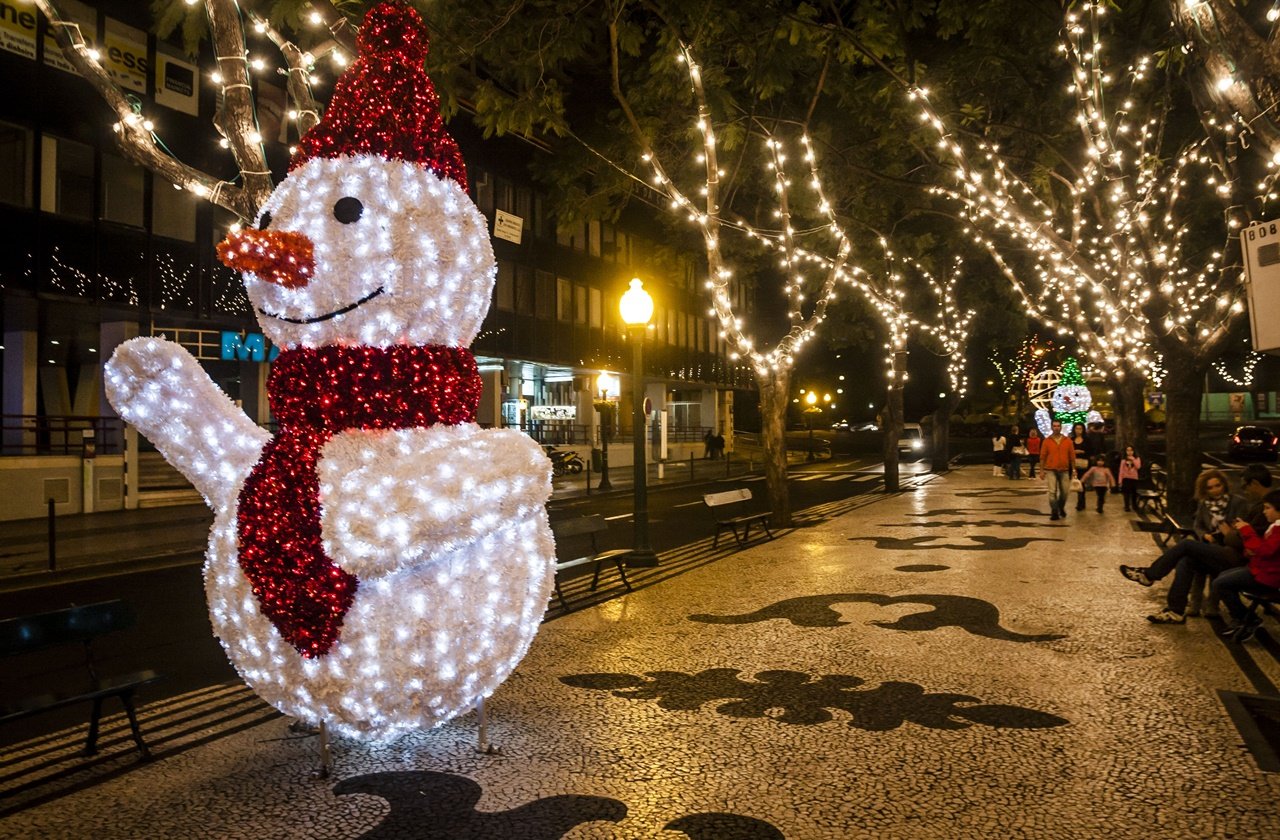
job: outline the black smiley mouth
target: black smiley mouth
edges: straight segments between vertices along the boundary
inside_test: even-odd
[[[379,287],[374,291],[354,302],[339,309],[321,315],[304,318],[293,318],[271,313],[260,308],[257,312],[268,317],[288,323],[303,325],[323,322],[345,314],[374,299],[385,292],[385,287]]]

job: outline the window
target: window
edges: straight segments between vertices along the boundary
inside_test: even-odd
[[[506,260],[497,260],[497,275],[494,293],[495,304],[499,310],[508,311],[514,311],[515,304],[514,264]]]
[[[536,315],[539,319],[550,320],[555,316],[555,305],[557,289],[556,278],[548,272],[542,271],[536,271],[535,276],[536,295],[535,299]]]
[[[19,126],[0,122],[0,202],[26,207],[30,207],[32,202],[31,180],[33,149],[32,131]]]
[[[600,290],[592,287],[589,291],[590,320],[589,326],[593,328],[601,328],[603,325],[602,300],[602,294]]]
[[[503,178],[497,178],[495,183],[494,196],[495,208],[508,213],[515,213],[515,191],[513,185],[507,180]]]
[[[618,264],[623,265],[630,265],[631,259],[628,234],[618,229],[615,235],[615,259]]]
[[[140,228],[145,226],[144,209],[145,175],[143,168],[115,154],[102,154],[102,196],[101,219]]]
[[[586,325],[588,321],[588,302],[587,287],[577,284],[574,288],[574,323],[580,325]]]
[[[678,318],[678,313],[673,310],[667,310],[667,340],[669,344],[678,344],[678,328],[677,324]]]
[[[615,262],[617,254],[615,236],[615,227],[609,223],[603,223],[601,231],[602,244],[601,249],[603,258],[610,262]]]
[[[523,315],[533,315],[535,311],[535,291],[534,270],[524,265],[516,265],[516,311]]]
[[[601,222],[594,220],[588,223],[587,234],[588,232],[588,252],[590,256],[599,258],[602,254],[601,249]]]
[[[176,189],[162,177],[156,176],[153,178],[152,199],[152,231],[157,235],[191,242],[195,241],[197,204],[197,199],[188,190]]]
[[[571,282],[565,278],[556,278],[556,303],[557,319],[566,322],[572,321],[573,311],[573,288]]]
[[[494,193],[493,188],[493,178],[486,170],[476,169],[473,173],[472,183],[475,196],[475,202],[480,211],[489,217],[493,216]]]
[[[93,218],[94,182],[94,156],[91,146],[60,138],[46,135],[42,139],[41,196],[41,210],[76,218],[89,219]]]

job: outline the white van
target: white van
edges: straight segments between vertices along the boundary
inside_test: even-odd
[[[909,454],[917,457],[924,456],[925,442],[921,425],[917,423],[904,423],[902,432],[898,444],[899,455]]]

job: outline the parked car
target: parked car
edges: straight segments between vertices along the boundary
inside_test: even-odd
[[[898,444],[899,455],[909,454],[917,456],[923,456],[925,444],[922,427],[917,423],[905,423]]]
[[[1231,437],[1228,450],[1231,457],[1259,457],[1277,460],[1278,438],[1269,428],[1253,425],[1245,425],[1237,428]]]

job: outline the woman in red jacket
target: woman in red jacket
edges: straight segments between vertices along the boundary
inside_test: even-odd
[[[1222,572],[1214,580],[1210,594],[1216,599],[1220,598],[1234,620],[1234,626],[1228,632],[1232,641],[1243,642],[1253,637],[1262,620],[1257,611],[1247,612],[1239,596],[1241,592],[1280,588],[1280,524],[1280,490],[1268,492],[1263,498],[1263,512],[1269,525],[1264,535],[1259,536],[1245,519],[1236,519],[1232,526],[1239,532],[1248,560],[1248,565]]]

